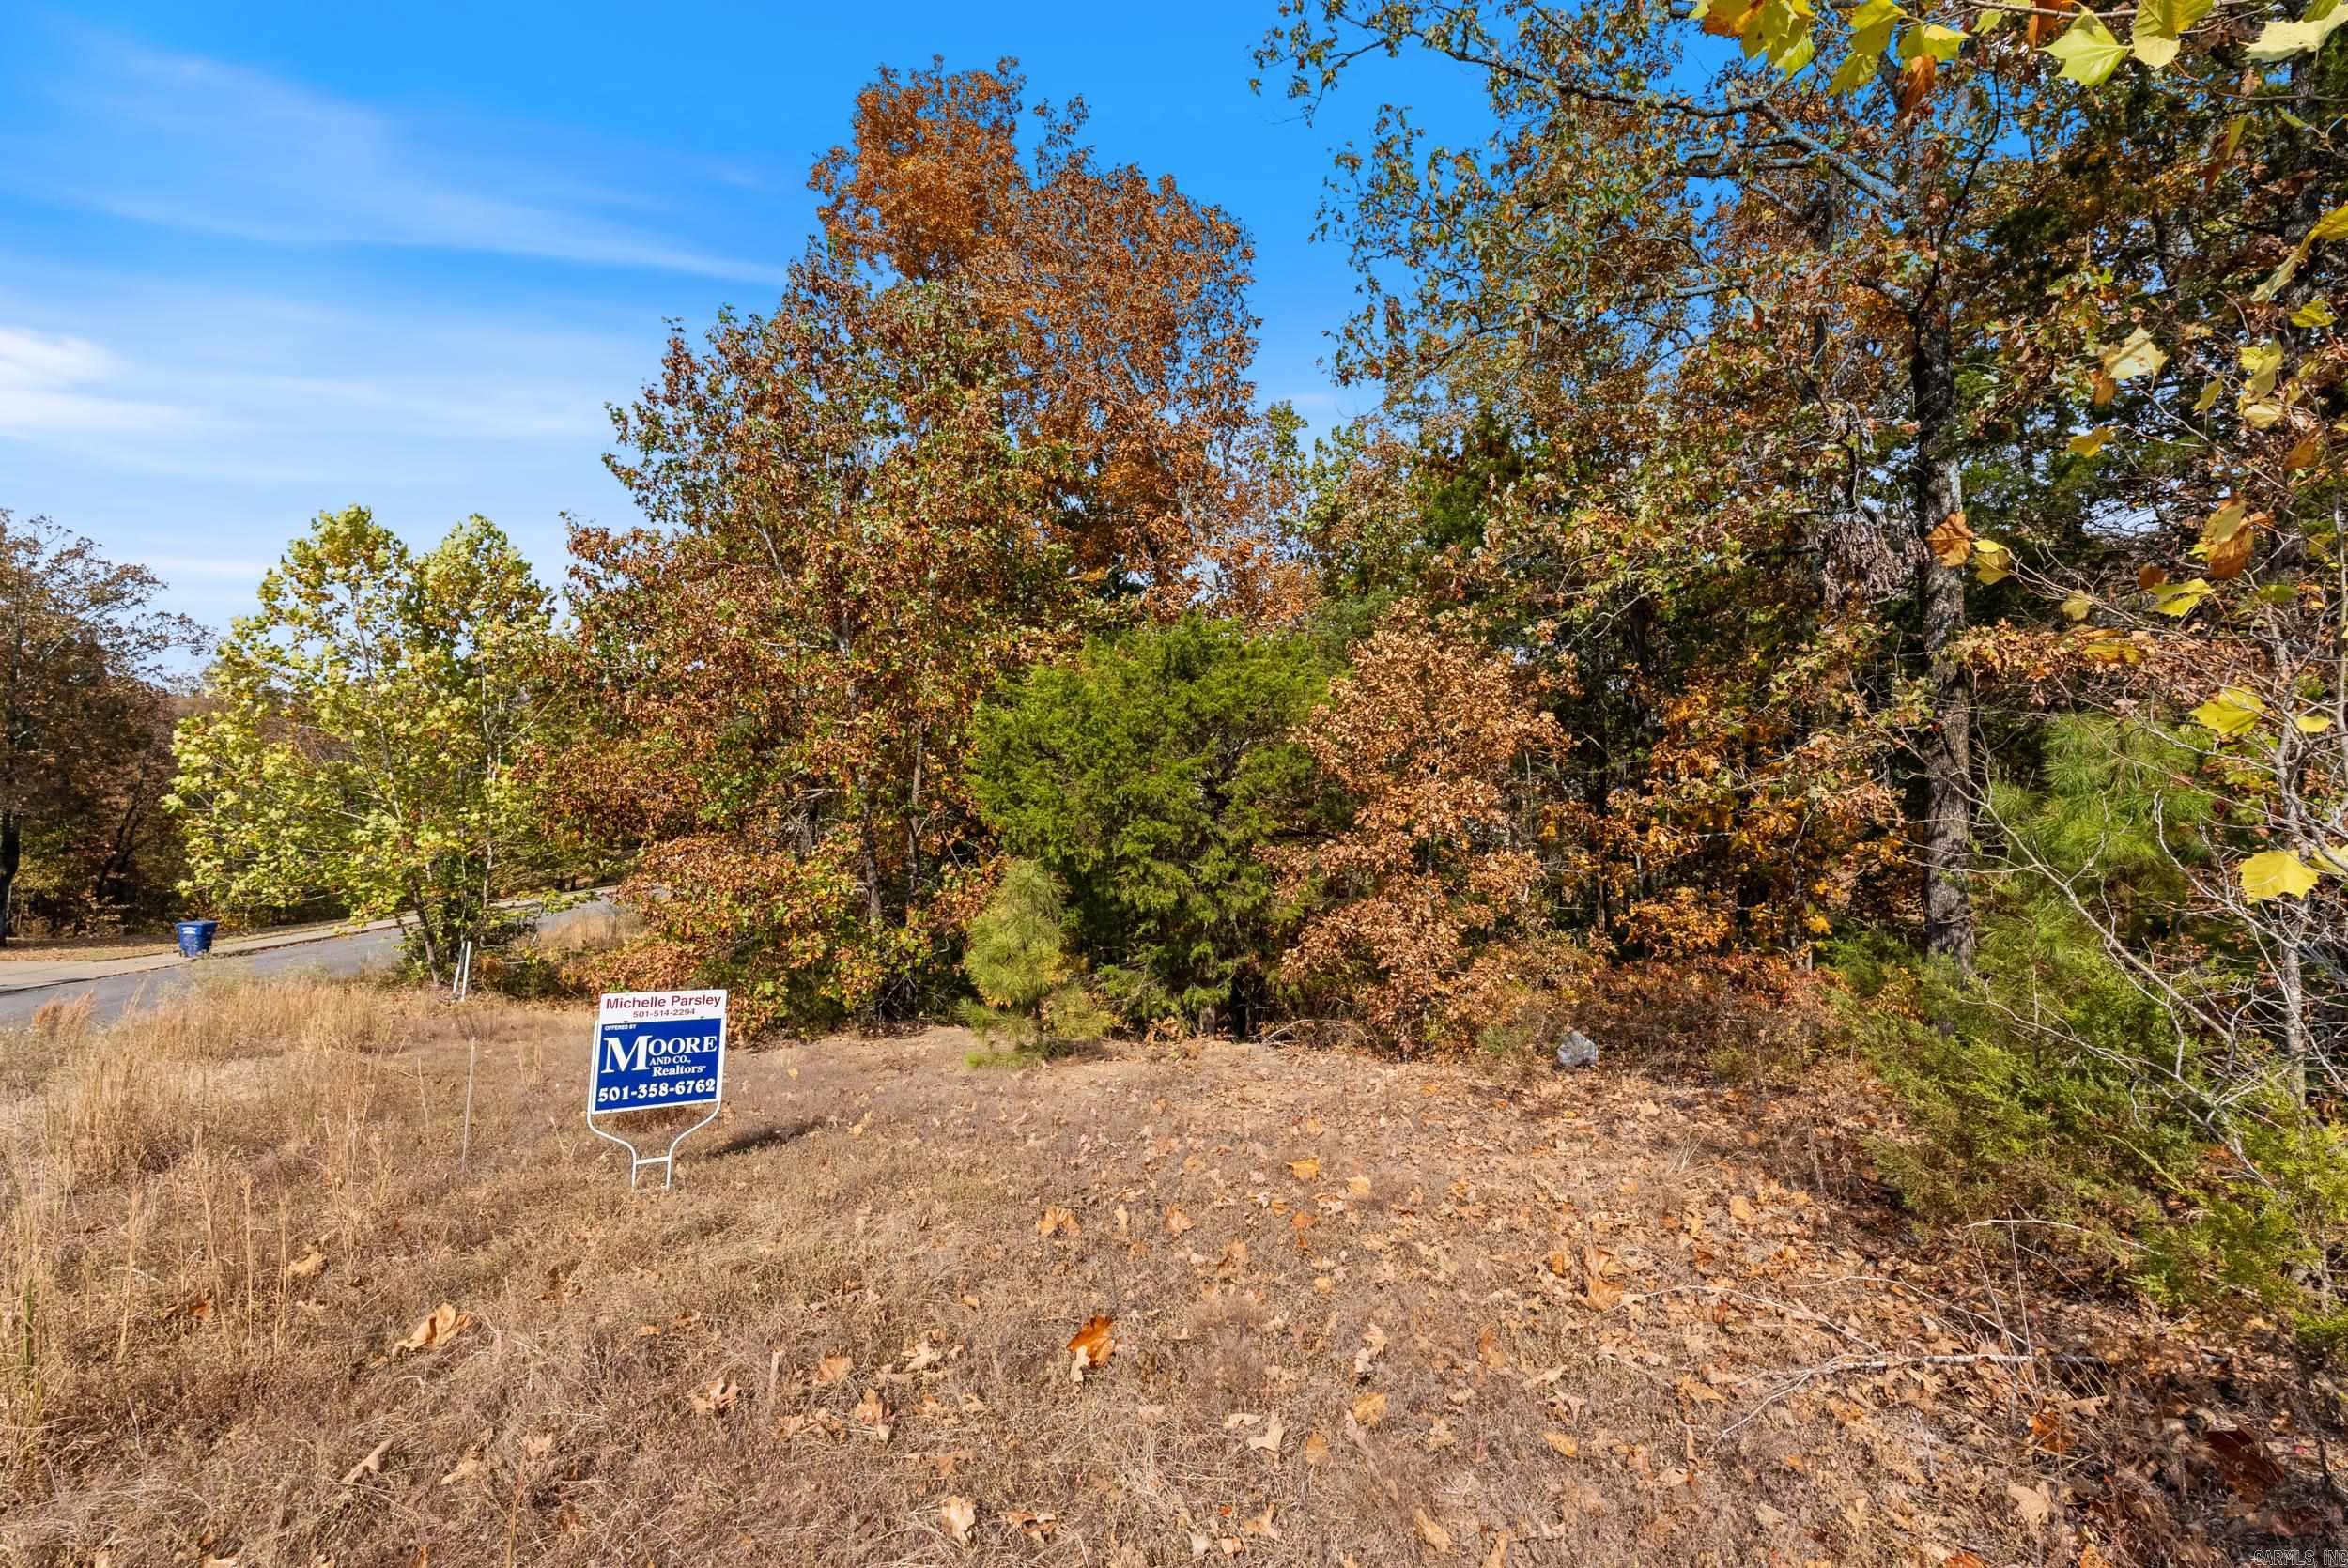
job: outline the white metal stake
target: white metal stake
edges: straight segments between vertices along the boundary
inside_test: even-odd
[[[456,999],[460,1007],[459,1014],[469,1038],[469,1059],[460,1154],[460,1172],[469,1170],[470,1140],[478,1057],[478,1035],[469,1016],[462,1011],[461,1006],[469,996],[473,944],[468,939],[463,947],[458,969]]]

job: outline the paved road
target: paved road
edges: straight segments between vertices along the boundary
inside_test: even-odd
[[[224,953],[131,973],[103,974],[0,993],[0,1028],[22,1024],[43,1004],[93,994],[98,1022],[104,1022],[160,1001],[201,979],[255,978],[312,973],[346,977],[390,966],[398,957],[399,931],[383,927],[235,953]],[[541,929],[554,931],[574,921],[607,917],[612,906],[600,897],[544,918]]]

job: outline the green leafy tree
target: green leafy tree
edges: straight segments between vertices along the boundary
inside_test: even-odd
[[[450,972],[462,942],[488,937],[499,899],[545,881],[552,853],[515,767],[518,757],[548,737],[551,716],[539,687],[552,601],[503,534],[485,519],[471,517],[431,551],[415,556],[363,506],[322,515],[262,581],[259,612],[237,620],[210,671],[210,706],[180,723],[175,741],[180,769],[171,806],[186,822],[190,890],[225,906],[286,905],[332,897],[356,920],[399,915],[408,926],[412,954],[436,978]]]
[[[1311,824],[1316,790],[1311,758],[1291,733],[1319,702],[1341,659],[1334,640],[1305,635],[1256,637],[1235,622],[1195,616],[1090,643],[1070,663],[1039,668],[992,698],[977,722],[971,788],[988,823],[1010,853],[1037,862],[1069,890],[1071,925],[1103,995],[1133,1024],[1213,1009],[1245,1022],[1265,1006],[1279,945],[1275,880],[1260,851]]]

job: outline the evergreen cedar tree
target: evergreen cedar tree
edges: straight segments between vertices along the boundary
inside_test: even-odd
[[[971,770],[972,791],[994,838],[1006,853],[1036,865],[1066,891],[1070,930],[1091,966],[1089,981],[1129,1026],[1143,1029],[1167,1017],[1253,1030],[1275,1012],[1274,976],[1293,911],[1277,894],[1270,852],[1341,825],[1340,801],[1316,779],[1314,759],[1296,732],[1321,702],[1345,654],[1341,635],[1328,629],[1253,635],[1241,622],[1194,615],[1089,642],[1074,658],[1040,666],[995,692],[980,715]]]

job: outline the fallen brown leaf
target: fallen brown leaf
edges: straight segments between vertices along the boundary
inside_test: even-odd
[[[1387,1409],[1387,1395],[1383,1391],[1372,1391],[1360,1396],[1354,1401],[1352,1410],[1353,1419],[1365,1429],[1375,1428],[1383,1419]]]
[[[966,1545],[969,1542],[971,1530],[976,1521],[976,1510],[974,1501],[965,1496],[950,1495],[938,1505],[941,1520],[956,1544]]]
[[[453,1304],[444,1302],[428,1314],[407,1338],[395,1344],[394,1352],[413,1352],[441,1348],[462,1332],[474,1321],[471,1314],[459,1312]]]
[[[1114,1318],[1105,1314],[1092,1316],[1068,1342],[1067,1348],[1086,1365],[1098,1367],[1106,1360],[1114,1348],[1111,1334]]]
[[[1453,1543],[1448,1532],[1421,1508],[1414,1510],[1414,1520],[1421,1537],[1426,1544],[1439,1555],[1449,1554]]]

